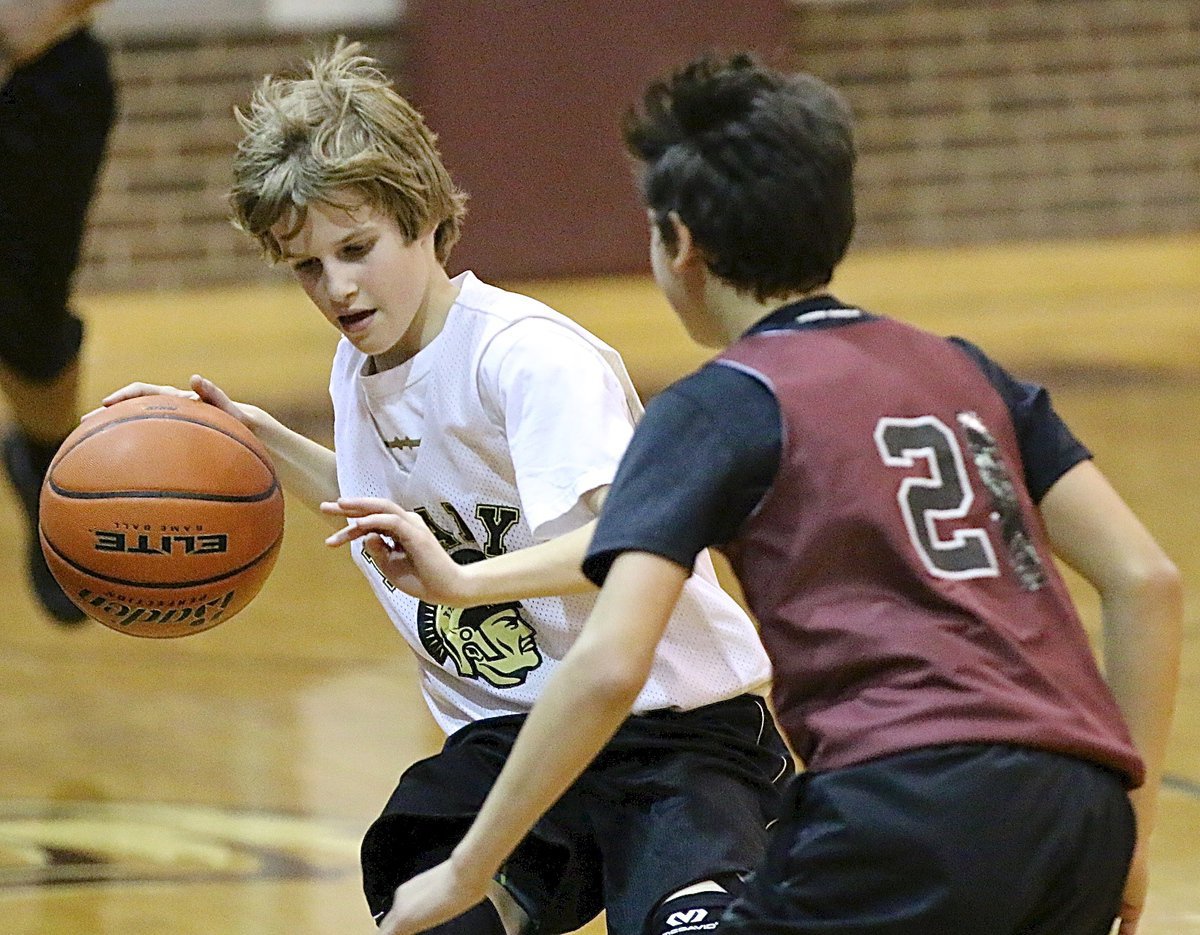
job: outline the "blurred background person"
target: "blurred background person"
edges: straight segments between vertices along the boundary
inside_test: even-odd
[[[117,108],[107,49],[90,31],[90,10],[102,0],[0,0],[0,163],[5,169],[0,175],[0,385],[15,423],[3,436],[4,470],[19,496],[28,528],[27,559],[29,580],[43,608],[55,621],[70,625],[81,623],[85,616],[65,596],[46,566],[37,537],[37,505],[41,483],[52,456],[79,420],[79,363],[84,326],[69,304],[89,206]]]

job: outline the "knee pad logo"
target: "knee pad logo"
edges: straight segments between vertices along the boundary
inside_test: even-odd
[[[667,900],[657,908],[646,924],[644,931],[649,935],[708,935],[719,931],[723,914],[733,900],[733,896],[723,891],[701,891],[678,896]]]

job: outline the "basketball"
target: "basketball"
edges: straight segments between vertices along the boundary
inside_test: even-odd
[[[280,485],[267,451],[248,428],[216,407],[190,399],[155,394],[124,401],[88,418],[65,440],[52,462],[40,494],[40,542],[51,571],[71,600],[93,619],[118,632],[141,637],[179,637],[202,632],[230,619],[256,596],[272,570],[284,533],[284,505]]]

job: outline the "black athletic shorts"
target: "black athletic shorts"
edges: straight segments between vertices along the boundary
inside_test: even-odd
[[[1104,767],[1068,756],[1003,745],[957,745],[925,748],[849,768],[800,776],[787,796],[787,816],[773,827],[768,858],[724,917],[722,935],[826,935],[1108,935],[1118,910],[1134,842],[1134,820],[1122,778]]]
[[[534,828],[503,867],[498,879],[527,913],[537,933],[562,933],[578,929],[604,909],[610,935],[637,935],[660,899],[689,884],[724,874],[745,874],[765,856],[766,826],[778,817],[782,791],[795,768],[761,697],[746,695],[686,712],[663,710],[629,718],[593,763]],[[445,858],[465,833],[503,766],[525,717],[519,714],[477,721],[449,737],[441,753],[414,764],[404,773],[383,812],[366,833],[362,847],[364,890],[376,919],[389,908],[397,885]]]

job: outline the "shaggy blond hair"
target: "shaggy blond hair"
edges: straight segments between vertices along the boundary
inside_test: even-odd
[[[347,208],[368,205],[393,218],[410,243],[434,227],[437,258],[444,264],[460,235],[467,196],[454,185],[440,157],[435,138],[418,112],[398,93],[375,59],[366,55],[362,44],[341,39],[326,53],[311,59],[299,75],[267,75],[256,90],[247,110],[234,110],[243,132],[233,163],[234,179],[230,197],[234,226],[256,239],[271,262],[280,260],[282,251],[270,228],[289,217],[294,225],[284,239],[294,236],[304,222],[307,205],[325,203]],[[346,192],[360,200],[347,202]]]

